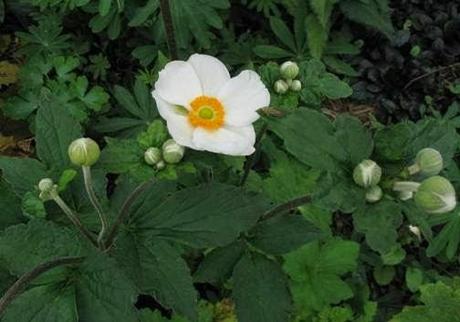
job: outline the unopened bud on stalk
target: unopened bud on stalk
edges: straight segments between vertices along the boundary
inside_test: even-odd
[[[88,167],[93,165],[98,161],[100,154],[100,150],[98,144],[93,140],[89,138],[81,138],[76,140],[71,143],[68,149],[68,154],[70,159],[72,163],[78,166],[84,166]]]
[[[45,179],[41,179],[38,185],[38,188],[40,192],[39,197],[42,201],[45,201],[53,199],[57,194],[57,190],[58,186],[54,183],[52,179],[48,178],[43,178]]]
[[[416,192],[414,199],[416,204],[421,208],[428,213],[437,214],[443,214],[452,211],[457,205],[455,189],[449,181],[443,177],[439,176],[433,176],[423,181]]]
[[[153,147],[151,147],[147,149],[144,154],[144,158],[145,162],[149,165],[156,165],[160,160],[161,162],[161,154],[162,154],[160,149]]]
[[[290,85],[290,89],[295,92],[297,92],[301,90],[302,88],[302,84],[300,80],[293,80],[291,84]]]
[[[274,87],[275,92],[279,94],[283,94],[287,92],[289,88],[289,86],[286,82],[286,81],[280,79],[275,82]]]
[[[368,203],[373,203],[377,202],[382,199],[383,195],[383,193],[382,189],[378,186],[371,186],[366,192],[366,201],[370,202]]]
[[[162,147],[163,153],[163,158],[166,163],[175,164],[175,163],[179,163],[182,159],[184,155],[185,150],[184,147],[176,143],[173,139],[169,139],[164,143]]]
[[[157,170],[161,170],[165,168],[166,166],[165,162],[162,160],[161,160],[157,163],[156,164],[156,168]]]
[[[375,162],[371,160],[364,160],[359,164],[355,167],[353,174],[353,178],[356,184],[362,187],[367,188],[377,185],[380,181],[382,173],[382,170],[379,165]]]
[[[299,69],[298,65],[294,62],[290,61],[285,61],[280,67],[281,76],[287,80],[290,79],[294,79],[297,77],[299,73]]]
[[[430,148],[426,148],[419,151],[416,157],[416,163],[408,168],[410,174],[412,175],[417,173],[421,173],[422,175],[429,176],[434,176],[438,174],[442,171],[443,167],[443,159],[441,154],[437,150]]]

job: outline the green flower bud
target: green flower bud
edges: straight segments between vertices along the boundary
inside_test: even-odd
[[[163,158],[166,163],[175,164],[175,163],[179,163],[182,159],[184,155],[185,150],[184,147],[176,143],[173,139],[169,139],[164,143],[162,147],[163,151]]]
[[[72,163],[78,166],[91,166],[97,162],[99,158],[100,154],[100,150],[98,144],[93,140],[89,138],[81,138],[76,140],[71,143],[68,149],[68,154],[70,159]]]
[[[159,170],[161,170],[165,168],[166,166],[165,162],[162,160],[160,160],[156,165],[156,169]]]
[[[44,178],[43,180],[42,178],[38,184],[38,188],[40,192],[39,197],[41,200],[45,201],[53,199],[58,193],[57,190],[58,186],[54,183],[52,179],[48,178]]]
[[[442,171],[443,167],[443,159],[441,154],[437,150],[430,148],[426,148],[419,151],[416,157],[416,163],[408,168],[410,174],[414,174],[419,172],[423,175],[428,176],[433,176],[437,175]]]
[[[149,165],[156,165],[160,160],[161,162],[161,154],[162,154],[160,149],[153,147],[151,147],[147,149],[144,154],[144,158],[145,162]]]
[[[299,72],[299,68],[297,64],[294,62],[290,61],[286,61],[281,65],[280,70],[282,77],[286,79],[294,79],[298,76]]]
[[[290,85],[290,89],[295,92],[297,92],[301,90],[302,88],[302,84],[300,80],[293,80],[291,84]]]
[[[280,79],[275,82],[274,87],[275,92],[279,94],[283,94],[287,92],[289,88],[289,86],[286,82],[286,81]]]
[[[380,181],[382,173],[382,170],[379,165],[375,162],[371,160],[364,160],[359,164],[355,167],[353,174],[353,178],[356,184],[362,187],[366,188],[377,185]]]
[[[382,189],[378,186],[371,186],[366,192],[366,201],[368,201],[370,203],[374,203],[378,201],[383,197],[383,193]]]
[[[427,213],[440,214],[446,213],[452,211],[456,206],[456,193],[454,188],[448,180],[440,176],[433,176],[423,181],[416,192],[414,198],[415,202],[420,208],[424,209]]]

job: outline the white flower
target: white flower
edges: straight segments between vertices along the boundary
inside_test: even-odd
[[[256,121],[259,117],[257,110],[268,105],[270,101],[270,95],[257,73],[249,70],[242,71],[238,76],[231,78],[227,69],[222,62],[211,56],[198,54],[194,54],[186,61],[173,61],[167,64],[159,74],[159,78],[152,93],[157,105],[160,115],[166,120],[169,133],[178,144],[197,150],[201,150],[230,155],[249,155],[254,152],[255,132],[252,123]]]

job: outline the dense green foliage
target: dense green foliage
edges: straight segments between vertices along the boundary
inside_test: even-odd
[[[0,321],[165,322],[284,322],[459,321],[460,287],[459,279],[460,207],[437,214],[413,198],[406,198],[395,188],[400,181],[422,182],[429,176],[411,171],[420,149],[433,148],[442,156],[442,169],[433,174],[447,178],[456,190],[460,189],[460,171],[457,160],[460,122],[459,79],[450,82],[448,108],[422,105],[422,118],[390,123],[376,117],[371,107],[361,114],[352,108],[361,74],[357,63],[363,43],[352,31],[358,27],[386,42],[397,42],[403,30],[393,24],[389,0],[0,0],[0,68],[0,121],[21,126],[35,142],[27,157],[0,154],[0,288],[5,299],[13,282],[42,263],[64,258],[70,261],[45,271],[17,292],[8,306],[0,300]],[[254,125],[257,133],[256,152],[246,158],[187,149],[180,162],[147,163],[143,153],[151,147],[161,151],[171,135],[151,94],[160,70],[175,57],[184,60],[197,51],[222,59],[232,75],[249,68],[257,72],[270,92],[270,105],[259,110],[261,117]],[[100,159],[91,168],[92,178],[88,189],[88,169],[74,165],[68,155],[69,144],[80,137],[92,137],[101,147]],[[373,160],[379,168],[377,183],[370,185],[354,173],[363,160]],[[279,67],[288,59],[300,67],[295,79],[287,79]],[[101,235],[101,211],[107,218],[108,231]],[[370,197],[370,188],[377,187],[383,196]],[[0,131],[0,153],[4,139],[10,127]],[[50,178],[54,184],[45,189],[42,178]],[[78,222],[71,223],[73,212]]]

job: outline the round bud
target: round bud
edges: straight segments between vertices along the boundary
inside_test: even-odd
[[[287,92],[289,88],[289,86],[286,82],[286,81],[280,79],[275,82],[274,87],[275,92],[279,94],[283,94]]]
[[[144,158],[145,162],[149,165],[156,165],[160,160],[161,162],[161,150],[157,148],[153,147],[151,147],[147,149],[144,154]]]
[[[185,151],[184,147],[176,143],[173,139],[169,139],[164,143],[162,147],[163,153],[163,160],[167,163],[173,164],[178,163],[182,160]]]
[[[157,170],[161,170],[165,168],[166,166],[165,162],[162,160],[161,160],[157,163],[156,164],[156,168]]]
[[[379,165],[375,162],[371,160],[364,160],[359,164],[355,167],[353,174],[353,178],[356,184],[362,187],[366,188],[377,185],[380,181],[382,173],[382,170]]]
[[[379,201],[383,197],[383,193],[382,189],[378,186],[371,186],[366,192],[366,201],[368,201],[370,203],[374,203]]]
[[[38,185],[38,188],[40,192],[50,192],[55,186],[55,185],[52,179],[48,178],[43,178],[45,179],[41,179]]]
[[[93,140],[89,138],[81,138],[76,140],[71,143],[68,149],[68,154],[70,159],[72,163],[78,166],[91,166],[97,162],[99,158],[100,154],[100,149],[97,143]]]
[[[290,86],[290,89],[295,92],[297,92],[301,90],[302,88],[302,84],[300,80],[293,80]]]
[[[419,169],[420,169],[420,173],[426,176],[434,176],[440,173],[443,168],[443,159],[441,154],[437,150],[430,148],[426,148],[419,151],[416,157],[416,163]]]
[[[294,79],[298,76],[299,72],[299,68],[297,64],[294,62],[290,61],[286,61],[281,65],[280,70],[282,77],[286,79]]]
[[[449,181],[443,177],[439,176],[433,176],[423,181],[416,192],[414,198],[415,202],[420,208],[424,209],[427,213],[440,214],[446,213],[452,211],[456,206],[456,196],[455,189]]]

